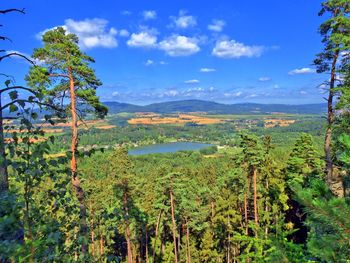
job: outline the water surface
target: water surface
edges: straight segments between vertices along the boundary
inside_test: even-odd
[[[173,152],[190,150],[192,151],[199,150],[206,147],[212,146],[211,144],[192,142],[175,142],[173,143],[168,143],[156,144],[145,146],[137,147],[133,149],[129,150],[129,155],[140,155],[156,153],[173,153]]]

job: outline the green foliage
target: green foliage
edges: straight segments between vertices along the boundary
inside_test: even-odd
[[[204,155],[210,155],[215,154],[218,150],[217,146],[209,146],[211,147],[207,147],[200,149],[200,153]]]
[[[350,136],[347,134],[343,134],[339,137],[339,141],[343,146],[343,152],[340,153],[339,160],[340,160],[345,164],[348,166],[350,165]]]
[[[350,198],[335,198],[323,181],[323,160],[311,134],[321,137],[324,124],[319,118],[299,117],[294,125],[269,129],[261,128],[262,118],[257,120],[258,125],[247,128],[255,134],[244,131],[237,135],[233,131],[245,124],[244,120],[208,126],[130,126],[125,124],[129,116],[124,114],[108,121],[125,126],[102,132],[97,130],[81,131],[79,135],[83,146],[123,144],[127,147],[118,147],[112,151],[96,152],[78,156],[85,196],[78,201],[72,190],[66,157],[56,157],[51,154],[57,150],[66,150],[67,134],[60,137],[47,136],[37,124],[41,114],[27,107],[34,102],[55,106],[66,102],[73,84],[80,111],[94,109],[99,118],[107,114],[107,108],[101,104],[95,92],[101,84],[90,65],[94,60],[79,49],[78,38],[59,27],[43,34],[43,47],[34,50],[33,57],[41,61],[40,66],[32,66],[26,79],[32,94],[26,99],[20,99],[18,90],[8,90],[11,103],[6,106],[19,120],[5,129],[13,130],[1,160],[10,170],[11,191],[0,195],[0,261],[29,262],[146,262],[174,262],[176,251],[180,262],[344,262],[350,258]],[[349,49],[349,0],[329,0],[322,4],[321,14],[331,12],[335,15],[321,25],[320,31],[326,48],[315,60],[318,72],[328,72],[335,55]],[[340,95],[337,107],[340,111],[334,130],[335,151],[340,172],[347,175],[350,170],[349,101],[349,55],[345,53],[335,71],[344,75],[344,83],[330,89]],[[182,139],[223,145],[219,152],[216,146],[203,149],[199,152],[180,152],[172,154],[154,154],[143,156],[129,156],[126,148],[138,144],[172,141]],[[88,235],[83,236],[79,233],[82,207],[87,207]],[[300,236],[303,222],[307,227],[307,239],[297,243],[295,236]],[[88,255],[79,254],[83,243],[88,245]],[[176,102],[172,107],[182,107],[183,103]],[[11,82],[5,81],[6,88],[12,88]],[[299,217],[298,225],[291,219]],[[44,116],[45,120],[51,122],[50,116]],[[67,112],[70,106],[61,105]]]
[[[310,229],[307,244],[309,253],[316,259],[328,262],[345,262],[350,256],[349,244],[350,240],[350,211],[349,200],[341,198],[334,198],[325,183],[318,179],[316,179],[311,182],[310,188],[303,188],[297,184],[293,187],[297,195],[297,200],[303,204],[308,214],[307,224]]]
[[[21,241],[23,238],[23,231],[20,216],[21,205],[18,201],[15,194],[11,193],[7,194],[1,194],[0,197],[0,257],[0,261],[4,261],[10,258],[14,258],[21,246]]]
[[[42,37],[44,46],[34,50],[32,57],[41,61],[40,66],[32,66],[26,78],[28,85],[33,88],[41,91],[50,98],[51,102],[63,103],[67,97],[69,90],[70,81],[73,81],[78,104],[88,105],[94,109],[97,117],[103,117],[107,114],[108,110],[99,100],[96,94],[96,89],[103,84],[96,78],[94,70],[90,67],[90,63],[94,63],[94,60],[81,51],[78,45],[78,39],[76,35],[67,32],[61,27],[46,32]],[[67,105],[67,110],[70,108]]]
[[[315,149],[313,139],[311,135],[307,134],[302,134],[300,138],[296,142],[293,148],[287,163],[286,172],[288,176],[288,180],[297,182],[305,186],[310,179],[320,177],[322,174],[322,168],[323,164],[319,155]]]

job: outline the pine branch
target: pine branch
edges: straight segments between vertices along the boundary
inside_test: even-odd
[[[52,77],[60,77],[69,78],[69,76],[64,74],[50,74],[47,76]]]

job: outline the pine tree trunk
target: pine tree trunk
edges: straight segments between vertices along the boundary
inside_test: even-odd
[[[189,224],[187,218],[186,220],[186,238],[187,254],[187,263],[191,263],[191,258],[190,243],[190,239]]]
[[[174,249],[175,263],[178,263],[177,243],[176,236],[176,230],[175,213],[174,200],[173,196],[173,192],[171,191],[170,190],[171,212],[172,222],[173,240]]]
[[[331,74],[329,86],[329,92],[327,102],[327,126],[326,130],[324,147],[326,163],[326,181],[333,193],[338,196],[343,196],[344,192],[342,180],[338,176],[334,176],[334,168],[332,154],[332,131],[335,117],[334,119],[333,101],[335,93],[334,91],[336,79],[336,65],[338,60],[339,54],[339,50],[337,50],[334,55],[331,68]]]
[[[5,148],[4,134],[3,119],[3,113],[1,109],[0,111],[0,196],[4,195],[8,192],[9,188],[8,175],[6,159]],[[0,95],[0,108],[2,107],[1,98],[1,92]]]
[[[178,259],[179,263],[180,261],[180,255],[181,241],[181,237],[184,235],[181,235],[185,232],[183,231],[184,229],[184,225],[182,225],[182,229],[180,226],[177,232],[177,245]]]
[[[211,201],[211,222],[212,226],[214,222],[215,208],[214,210],[215,206],[214,201]]]
[[[90,201],[91,220],[90,225],[91,241],[91,245],[92,243],[91,249],[92,257],[96,256],[95,255],[95,235],[94,230],[95,232],[94,225],[94,215],[91,203]]]
[[[145,249],[146,263],[149,263],[149,258],[148,243],[148,228],[146,223],[145,230]]]
[[[100,241],[100,256],[102,257],[104,254],[104,238],[101,234]]]
[[[269,202],[267,197],[266,196],[265,203],[265,214],[267,215],[270,210],[269,207]],[[265,227],[265,237],[267,240],[268,236],[268,229],[269,231],[268,227],[271,222],[269,219],[269,222],[265,222],[266,226]],[[268,179],[266,179],[266,183],[265,188],[266,186],[266,191],[269,192],[269,184]]]
[[[125,232],[127,244],[127,262],[129,263],[133,263],[132,242],[131,244],[131,234],[129,224],[129,219],[128,221],[129,216],[128,205],[128,195],[126,190],[125,189],[124,196],[124,203],[125,221],[126,227]]]
[[[254,195],[254,218],[256,225],[258,225],[258,221],[259,221],[258,217],[258,213],[257,196],[257,170],[258,169],[254,168],[253,173],[253,179]]]
[[[88,251],[87,250],[87,244],[86,244],[88,240],[87,231],[86,213],[85,196],[83,189],[82,189],[80,180],[77,173],[77,161],[76,157],[78,144],[78,126],[76,106],[76,98],[74,81],[71,69],[68,69],[69,73],[70,86],[71,110],[72,123],[71,124],[72,133],[71,142],[71,155],[72,153],[71,162],[71,168],[72,184],[76,194],[78,200],[80,205],[80,235],[85,238],[81,245],[81,251],[82,255],[86,255]]]
[[[156,222],[155,237],[153,247],[153,252],[152,259],[153,263],[155,262],[156,247],[157,237],[158,239],[159,227],[162,214],[163,211],[161,210],[158,216],[157,223]]]
[[[246,234],[248,237],[248,232],[249,234],[248,229],[248,205],[247,198],[247,194],[245,191],[244,196],[244,211],[245,219],[244,217],[245,222]]]
[[[163,226],[161,238],[161,244],[159,250],[159,254],[160,258],[162,258],[165,252],[165,236],[166,234],[164,230],[165,229],[164,224],[164,223],[163,221]],[[155,262],[156,261],[152,262],[155,263]]]
[[[230,263],[231,259],[230,261],[230,252],[231,242],[230,229],[228,229],[228,238],[227,253],[227,263]],[[228,220],[227,224],[228,222],[228,227],[231,228],[230,226],[229,217],[228,215],[227,222]]]

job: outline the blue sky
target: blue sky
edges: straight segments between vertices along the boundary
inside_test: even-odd
[[[64,26],[69,31],[78,35],[81,48],[96,60],[94,67],[103,84],[98,93],[102,101],[114,101],[144,104],[155,102],[188,99],[198,99],[229,103],[247,102],[301,104],[323,102],[324,90],[318,87],[327,77],[315,73],[312,63],[315,54],[321,51],[322,47],[317,29],[323,18],[317,16],[321,1],[290,0],[283,1],[271,0],[232,1],[228,0],[188,1],[183,0],[165,1],[115,1],[111,0],[87,1],[50,1],[38,0],[32,1],[4,0],[1,8],[25,8],[26,15],[12,13],[1,16],[2,34],[11,38],[12,42],[1,43],[5,49],[31,54],[34,48],[41,46],[40,34],[46,30],[58,26]],[[8,59],[0,64],[0,72],[14,75],[18,84],[24,84],[23,79],[28,69],[28,64],[19,59]]]

